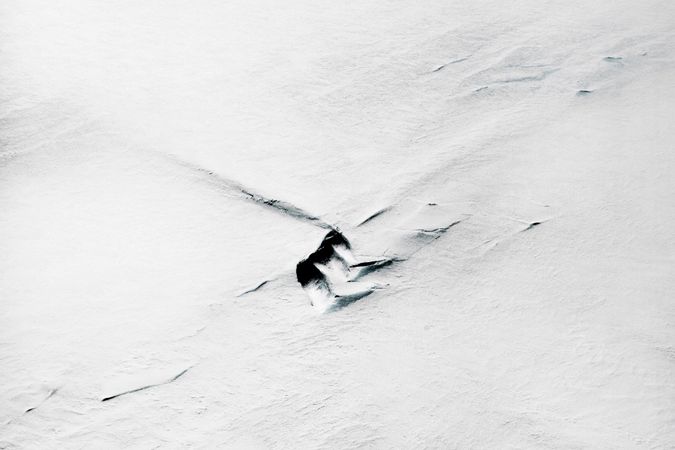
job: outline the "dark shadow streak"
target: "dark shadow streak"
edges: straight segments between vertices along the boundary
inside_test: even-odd
[[[386,207],[379,210],[368,217],[358,224],[357,227],[363,226],[364,225],[369,222],[378,217],[384,213],[389,211],[391,209],[391,205],[390,207]]]
[[[337,296],[335,304],[331,307],[329,311],[335,311],[339,310],[356,302],[368,296],[374,292],[372,289],[361,292],[349,295],[341,296]]]
[[[436,68],[437,69],[432,70],[432,73],[438,72],[440,71],[449,65],[450,65],[465,61],[469,58],[467,57],[463,57],[465,58],[460,58],[456,60],[451,61]]]
[[[371,273],[375,272],[381,269],[388,267],[397,262],[405,261],[401,258],[387,258],[385,259],[363,262],[351,266],[351,268],[358,268],[362,269],[359,272],[351,281],[356,281]]]
[[[172,155],[168,155],[157,152],[160,155],[183,167],[207,176],[208,181],[216,185],[257,204],[272,208],[286,215],[322,228],[329,229],[335,228],[324,221],[319,217],[311,214],[301,208],[296,206],[291,203],[258,194],[234,180],[229,179],[197,165],[180,159]]]
[[[160,386],[171,383],[171,382],[175,381],[186,373],[191,367],[188,367],[167,381],[160,383],[148,385],[138,388],[127,391],[107,397],[103,398],[101,401],[103,402],[111,400],[118,397],[132,393],[138,392],[144,390],[154,387]]]
[[[42,400],[39,404],[33,407],[27,409],[24,413],[25,414],[30,412],[33,411],[39,407],[52,397],[57,391],[57,389],[52,389],[49,393],[47,397]]]
[[[254,287],[238,294],[237,297],[241,297],[247,294],[252,293],[260,289],[272,280],[265,280]]]
[[[527,231],[532,229],[533,228],[542,224],[542,222],[533,222],[529,224],[523,231]]]

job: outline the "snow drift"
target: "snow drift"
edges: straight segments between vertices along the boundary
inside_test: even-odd
[[[675,103],[675,9],[669,1],[597,2],[581,5],[553,1],[395,2],[260,1],[136,2],[8,0],[0,8],[0,448],[668,448],[675,440],[675,277],[673,110]],[[345,240],[325,239],[335,229]]]

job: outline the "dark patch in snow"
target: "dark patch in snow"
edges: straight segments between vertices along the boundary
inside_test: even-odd
[[[531,228],[537,227],[547,221],[543,221],[545,222],[533,222],[528,225],[523,231],[527,231],[533,229]]]
[[[188,367],[170,379],[164,382],[144,386],[127,391],[121,393],[106,397],[101,400],[103,402],[111,400],[118,397],[132,393],[138,392],[144,390],[154,387],[165,385],[171,383],[175,381],[184,375],[192,367]]]
[[[533,228],[542,224],[542,222],[533,222],[529,224],[523,231],[527,231]]]
[[[351,244],[342,233],[333,228],[324,238],[318,248],[306,258],[299,262],[296,266],[296,276],[299,283],[304,287],[313,284],[325,288],[329,288],[326,276],[317,268],[316,264],[327,264],[333,260],[338,261],[347,271],[348,265],[342,256],[336,250],[338,247],[351,248]]]
[[[328,282],[325,276],[316,266],[314,262],[309,257],[300,261],[296,266],[296,277],[298,282],[304,287],[312,285],[326,289],[328,288]]]
[[[351,243],[340,231],[333,229],[326,235],[317,249],[296,265],[296,279],[306,291],[310,298],[310,304],[315,307],[314,300],[320,302],[323,306],[330,305],[325,311],[329,311],[341,308],[358,300],[370,294],[374,288],[370,288],[348,294],[339,294],[334,291],[333,281],[329,277],[336,275],[336,270],[347,277],[351,268],[341,253],[350,253]],[[372,266],[375,271],[376,262],[367,262],[355,265],[361,267]]]
[[[296,266],[296,277],[298,282],[305,288],[310,287],[314,287],[328,293],[332,292],[329,281],[326,276],[317,266],[317,264],[326,265],[333,261],[338,262],[346,272],[349,266],[342,256],[337,252],[337,248],[351,249],[351,245],[344,235],[336,229],[332,229],[324,238],[318,248],[306,258],[300,261]]]
[[[351,249],[351,245],[350,243],[343,234],[335,229],[332,229],[326,236],[322,242],[322,246],[329,246],[336,247],[343,246],[348,249]]]
[[[623,60],[623,58],[618,56],[608,56],[602,59],[605,61],[610,62],[619,62]]]
[[[590,94],[594,91],[592,90],[580,89],[582,90],[578,90],[576,95],[579,96],[585,96]]]
[[[325,307],[324,311],[329,311],[341,308],[369,295],[382,286],[376,283],[359,281],[364,277],[372,273],[389,267],[398,262],[404,261],[421,249],[435,241],[453,227],[459,224],[463,220],[458,220],[446,226],[435,228],[419,228],[405,231],[401,244],[405,254],[356,262],[351,252],[351,244],[341,232],[335,229],[331,230],[325,237],[317,249],[296,265],[296,277],[299,284],[304,288],[310,299],[312,305],[318,304]]]

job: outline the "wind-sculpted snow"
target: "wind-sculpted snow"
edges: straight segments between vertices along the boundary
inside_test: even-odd
[[[41,406],[51,398],[58,392],[58,388],[47,389],[46,395],[40,400],[33,406],[26,408],[23,414],[28,414],[37,409]],[[3,425],[8,425],[12,423],[13,419],[8,419]],[[42,391],[45,389],[44,388],[39,390]]]
[[[0,449],[103,448],[359,449],[364,448],[669,448],[675,440],[675,411],[674,204],[675,3],[654,0],[586,2],[583,6],[546,0],[427,2],[265,0],[134,2],[3,0],[0,11]]]
[[[317,249],[296,265],[296,277],[301,286],[307,291],[310,297],[310,304],[322,310],[333,309],[343,307],[369,295],[374,291],[376,285],[360,286],[352,289],[356,284],[347,285],[346,283],[354,282],[357,278],[352,276],[352,269],[358,269],[364,267],[364,263],[354,263],[354,258],[351,252],[351,244],[341,232],[334,229],[326,235]],[[365,266],[374,269],[373,262],[366,262]]]
[[[449,65],[460,63],[467,60],[470,57],[462,57],[464,58],[460,58],[453,60],[441,65],[432,71],[432,73],[438,72],[442,70],[448,66]]]
[[[236,196],[263,206],[271,208],[287,216],[316,225],[322,228],[332,228],[332,226],[321,219],[286,201],[268,197],[254,191],[238,182],[220,175],[214,172],[191,163],[179,159],[173,155],[169,155],[168,158],[179,165],[190,169],[201,175],[205,176],[207,181],[224,190],[227,194]]]
[[[410,228],[399,228],[392,233],[391,230],[382,230],[382,235],[373,240],[387,247],[379,249],[387,255],[366,255],[353,248],[351,243],[342,232],[334,228],[326,234],[316,249],[296,265],[295,274],[298,283],[303,287],[310,297],[310,305],[315,307],[320,311],[329,311],[339,309],[365,297],[386,286],[387,282],[363,282],[364,277],[387,268],[396,263],[403,262],[427,245],[438,239],[452,228],[461,223],[463,219],[453,221],[443,226],[435,226],[451,215],[447,210],[438,215],[437,203],[428,203],[422,210],[397,225]],[[349,229],[356,236],[363,237],[373,232],[371,230],[362,231],[371,222],[395,208],[391,206],[379,210]],[[278,278],[263,281],[250,288],[243,289],[238,296],[242,296],[257,292]],[[428,224],[427,227],[414,228],[415,224]],[[401,202],[406,207],[411,205],[406,202]],[[356,250],[360,258],[354,256]],[[399,212],[394,217],[400,217]]]

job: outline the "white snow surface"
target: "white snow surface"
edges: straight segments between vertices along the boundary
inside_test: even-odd
[[[200,448],[345,449],[368,448],[673,448],[675,437],[675,3],[667,1],[358,1],[292,0],[202,1],[3,0],[0,4],[0,448]],[[398,258],[402,260],[362,278],[377,290],[344,308],[317,311],[295,278],[295,264],[317,248],[327,230],[320,223],[336,225],[351,242],[356,259]],[[301,208],[321,221],[303,220],[254,200],[241,190]]]

